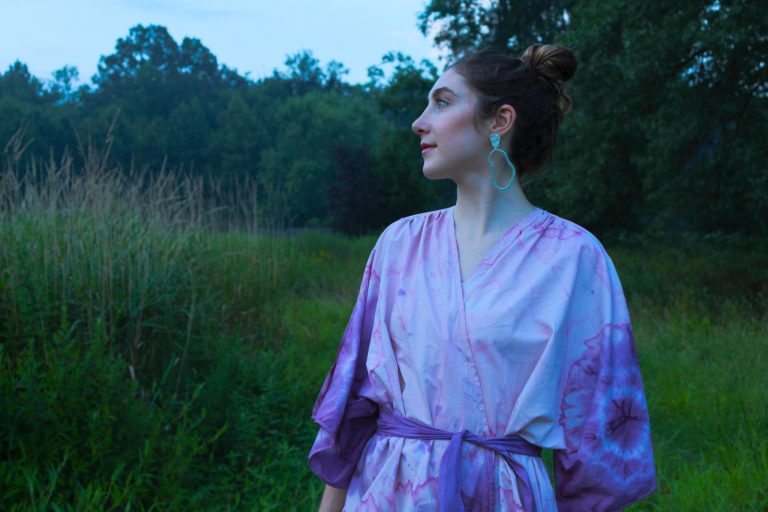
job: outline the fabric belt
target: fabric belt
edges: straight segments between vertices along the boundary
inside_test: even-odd
[[[440,463],[438,489],[439,503],[439,512],[462,512],[466,510],[461,499],[460,484],[461,442],[467,441],[476,445],[493,450],[509,463],[514,473],[521,483],[519,487],[523,507],[526,512],[534,512],[535,506],[531,484],[525,467],[508,454],[513,453],[541,457],[541,448],[529,442],[519,435],[513,434],[504,437],[492,438],[482,438],[465,430],[454,433],[438,429],[411,418],[407,418],[387,408],[380,407],[376,433],[391,436],[418,439],[444,439],[450,441]]]

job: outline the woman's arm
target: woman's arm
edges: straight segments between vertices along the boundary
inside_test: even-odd
[[[341,512],[344,504],[347,492],[347,489],[339,489],[326,484],[320,506],[318,512]]]

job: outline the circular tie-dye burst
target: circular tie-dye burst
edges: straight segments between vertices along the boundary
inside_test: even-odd
[[[631,487],[634,480],[645,481],[654,474],[652,459],[648,414],[631,326],[627,323],[605,325],[596,336],[585,341],[585,349],[581,356],[571,365],[561,407],[560,422],[564,429],[567,448],[561,459],[563,470],[573,472],[573,477],[564,485],[586,485],[599,482],[601,487],[610,489],[612,482],[618,488]]]

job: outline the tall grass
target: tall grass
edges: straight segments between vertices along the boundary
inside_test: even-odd
[[[363,265],[376,237],[349,239],[319,232],[281,237],[279,212],[270,219],[259,205],[231,206],[252,196],[212,198],[202,183],[174,172],[127,173],[108,164],[108,146],[81,148],[79,162],[67,155],[18,170],[21,136],[6,147],[0,185],[0,465],[0,510],[316,510],[323,485],[306,467],[306,455],[317,431],[310,418],[312,404],[333,358],[353,304]],[[712,238],[636,239],[606,244],[619,271],[630,306],[647,393],[659,474],[659,491],[633,510],[765,510],[768,499],[768,383],[764,376],[768,355],[766,243],[721,236]]]
[[[170,172],[128,174],[108,164],[109,138],[105,147],[81,150],[81,166],[69,155],[17,168],[24,146],[20,134],[6,146],[0,185],[0,345],[3,454],[0,458],[0,510],[175,509],[215,502],[221,505],[267,488],[247,477],[274,456],[272,427],[286,422],[280,433],[286,436],[298,428],[284,412],[294,397],[284,397],[281,376],[272,366],[284,344],[282,319],[289,297],[305,287],[305,259],[294,241],[270,232],[270,221],[220,230],[232,213],[212,206],[199,181]]]

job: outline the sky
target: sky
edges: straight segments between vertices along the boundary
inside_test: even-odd
[[[50,80],[54,71],[68,65],[78,68],[80,80],[76,85],[87,83],[96,72],[100,57],[113,53],[117,39],[126,36],[133,25],[163,24],[179,45],[184,37],[198,38],[224,64],[253,79],[271,75],[274,69],[284,70],[285,57],[309,49],[323,70],[332,59],[340,62],[350,71],[344,78],[349,83],[367,82],[367,67],[380,64],[383,54],[393,50],[411,56],[418,62],[426,57],[442,70],[445,51],[434,48],[429,37],[423,36],[417,27],[417,14],[423,10],[427,0],[148,0],[0,0],[0,72],[5,72],[16,59],[25,63],[32,74],[43,80]]]

